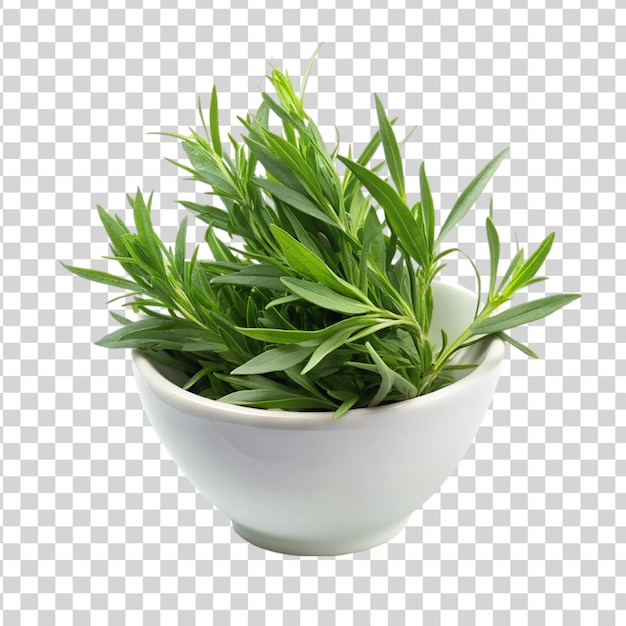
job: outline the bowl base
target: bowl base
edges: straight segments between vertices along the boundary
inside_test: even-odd
[[[279,553],[298,556],[335,556],[363,551],[370,549],[388,542],[401,532],[405,527],[409,519],[408,517],[398,523],[362,537],[345,539],[338,539],[331,537],[322,539],[288,538],[272,535],[257,531],[233,521],[233,528],[238,535],[250,543],[263,549]]]

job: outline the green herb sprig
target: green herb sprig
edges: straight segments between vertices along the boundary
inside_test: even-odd
[[[111,255],[105,258],[117,261],[129,277],[62,264],[78,276],[126,290],[124,305],[140,317],[134,320],[112,312],[121,327],[95,343],[106,348],[139,348],[155,361],[185,373],[184,388],[206,397],[243,406],[291,410],[332,410],[337,418],[353,407],[373,406],[412,398],[441,388],[455,381],[453,357],[462,349],[488,335],[496,335],[533,358],[537,355],[504,331],[541,319],[578,298],[578,294],[551,295],[500,310],[518,291],[545,278],[537,276],[553,244],[552,232],[527,259],[520,248],[500,277],[500,243],[491,208],[485,225],[490,255],[490,272],[485,302],[479,301],[473,323],[450,342],[444,331],[435,342],[429,336],[433,307],[432,282],[444,266],[444,258],[459,248],[440,249],[443,240],[471,209],[507,153],[505,149],[493,158],[461,193],[437,233],[435,208],[424,164],[419,171],[420,202],[408,206],[401,148],[379,97],[375,98],[379,129],[358,158],[339,155],[339,144],[330,152],[302,102],[310,64],[298,95],[288,75],[275,67],[269,77],[277,96],[263,92],[259,110],[240,119],[246,131],[239,142],[229,133],[226,149],[218,122],[218,97],[213,88],[207,127],[199,100],[198,105],[204,136],[191,129],[189,135],[162,133],[181,140],[190,165],[171,161],[207,187],[208,205],[180,199],[179,203],[207,225],[205,237],[211,260],[200,259],[198,244],[189,260],[186,255],[188,217],[181,222],[173,249],[165,245],[155,232],[151,218],[152,193],[146,201],[141,191],[127,197],[133,212],[135,231],[129,229],[120,217],[97,207],[110,241]],[[370,165],[381,144],[385,161]],[[282,128],[280,134],[270,130],[270,114]],[[378,175],[386,163],[390,181]],[[472,259],[480,291],[482,280]],[[210,198],[218,198],[222,206],[215,206]]]

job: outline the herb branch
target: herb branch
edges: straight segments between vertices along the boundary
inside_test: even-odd
[[[339,144],[330,152],[302,102],[307,72],[298,95],[288,74],[274,68],[269,78],[277,94],[263,93],[259,110],[240,119],[246,131],[239,142],[231,134],[224,145],[218,119],[218,95],[213,88],[207,126],[199,100],[198,109],[204,136],[191,129],[190,134],[160,133],[180,139],[190,164],[169,160],[207,188],[206,195],[217,199],[222,206],[179,200],[180,204],[206,224],[205,242],[211,259],[199,259],[200,245],[186,258],[188,217],[180,223],[173,250],[164,244],[154,230],[151,215],[152,193],[146,201],[140,190],[127,198],[133,212],[134,232],[117,216],[97,207],[110,241],[111,255],[105,258],[117,261],[128,277],[62,264],[78,276],[124,290],[125,303],[139,319],[111,313],[121,327],[96,342],[101,347],[142,349],[155,361],[183,372],[188,378],[183,388],[207,397],[244,406],[293,410],[333,410],[337,418],[352,408],[395,402],[428,393],[454,382],[453,372],[461,367],[450,362],[456,353],[485,336],[496,335],[533,358],[533,352],[504,331],[541,319],[580,297],[576,294],[552,295],[502,309],[519,291],[544,278],[537,276],[555,240],[552,232],[526,260],[521,248],[500,276],[500,242],[491,207],[485,223],[491,261],[487,293],[470,326],[450,342],[445,333],[434,339],[429,335],[433,310],[432,283],[444,266],[441,260],[459,248],[440,249],[443,240],[471,209],[506,155],[505,149],[484,166],[458,198],[437,233],[435,206],[423,162],[419,172],[420,201],[409,207],[400,145],[379,96],[374,97],[379,128],[359,157],[338,155]],[[270,130],[270,114],[283,129],[280,134]],[[385,161],[370,165],[381,145]],[[390,180],[378,175],[386,164]],[[340,175],[338,161],[346,170]]]

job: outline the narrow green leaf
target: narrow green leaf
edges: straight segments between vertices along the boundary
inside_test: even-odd
[[[519,289],[527,285],[534,277],[543,264],[553,244],[555,233],[550,233],[538,247],[534,253],[515,271],[509,285],[505,288],[504,293],[508,295],[512,294]]]
[[[426,175],[424,162],[421,163],[420,170],[420,190],[422,213],[428,250],[432,253],[434,246],[434,239],[435,217],[434,205],[428,180]]]
[[[296,215],[286,206],[284,212],[285,221],[284,229],[287,233],[290,226],[293,230],[292,237],[308,250],[312,254],[324,262],[332,272],[336,272],[336,264],[333,259],[336,255],[335,251],[331,248],[327,250],[326,245],[329,242],[321,240],[320,235],[321,231],[316,231],[315,227],[307,221],[303,221],[301,216]],[[274,224],[268,224],[269,231],[273,228]]]
[[[284,230],[273,224],[271,230],[278,243],[289,266],[299,273],[312,280],[333,286],[337,284],[338,278],[328,267],[324,261]]]
[[[97,208],[100,219],[108,235],[112,245],[114,253],[118,255],[122,254],[126,251],[126,247],[123,238],[124,235],[129,233],[128,229],[120,219],[116,219],[109,215],[104,208],[98,205]]]
[[[548,277],[542,276],[540,277],[535,277],[529,281],[525,283],[525,286],[529,286],[534,284],[548,280]]]
[[[376,319],[367,320],[368,326],[362,329],[363,324],[359,322],[364,318],[352,318],[343,322],[351,322],[350,326],[344,325],[340,330],[338,327],[342,322],[335,324],[336,330],[316,348],[303,370],[302,369],[301,374],[306,374],[316,366],[327,356],[332,352],[349,342],[356,341],[364,337],[401,323],[401,321],[395,320],[385,320],[375,324]]]
[[[350,392],[345,395],[345,399],[343,400],[341,405],[337,408],[333,415],[333,419],[338,419],[344,415],[348,411],[360,400],[360,395],[354,392]]]
[[[504,158],[509,149],[507,148],[494,157],[476,176],[461,194],[455,203],[443,225],[437,238],[436,243],[441,242],[448,232],[454,228],[468,212],[480,195]]]
[[[252,182],[263,189],[267,191],[274,197],[300,211],[324,223],[334,227],[338,227],[338,223],[329,217],[313,202],[303,195],[284,185],[270,180],[259,178],[253,178]]]
[[[401,243],[406,251],[423,267],[429,267],[429,257],[423,230],[418,225],[410,210],[406,204],[393,188],[367,169],[358,164],[343,157],[337,157],[352,171],[383,209],[391,230]]]
[[[186,381],[182,387],[185,391],[192,387],[209,373],[214,371],[215,366],[207,368],[202,368]]]
[[[301,389],[307,392],[312,396],[319,397],[323,403],[329,401],[325,394],[311,377],[307,376],[302,376],[299,372],[299,366],[287,369],[284,373],[288,377],[295,388]]]
[[[220,380],[229,384],[237,389],[264,390],[270,389],[282,392],[294,392],[290,387],[279,382],[268,376],[260,375],[235,376],[219,372],[215,374]],[[292,369],[288,371],[294,371]]]
[[[259,310],[256,302],[254,297],[248,297],[246,304],[246,322],[247,326],[254,326],[257,322]]]
[[[346,361],[343,365],[347,367],[350,367],[364,371],[376,374],[378,373],[377,367],[374,364],[350,361]]]
[[[166,157],[165,156],[165,160],[182,169],[189,173],[193,176],[195,177],[197,173],[196,172],[193,168],[183,164],[173,159]]]
[[[363,244],[359,261],[359,269],[358,288],[364,293],[368,293],[369,289],[368,285],[369,283],[368,279],[369,269],[369,243],[366,239]]]
[[[275,88],[280,101],[281,105],[288,110],[298,114],[303,114],[302,108],[298,97],[296,93],[287,71],[283,72],[279,68],[274,68],[271,75],[269,78]]]
[[[258,108],[256,113],[252,119],[252,124],[256,130],[259,134],[259,136],[263,136],[262,129],[269,129],[269,115],[270,111],[269,107],[266,102],[262,102]]]
[[[448,337],[446,332],[442,327],[441,331],[441,335],[442,339],[440,348],[440,352],[444,351],[448,344]]]
[[[393,387],[393,381],[390,368],[385,364],[383,360],[373,348],[370,342],[366,342],[366,347],[374,363],[381,378],[381,384],[376,394],[369,404],[371,407],[379,405],[387,396]]]
[[[523,249],[518,249],[515,255],[511,261],[508,268],[499,285],[497,291],[501,291],[504,286],[515,271],[523,262]]]
[[[218,99],[216,87],[214,84],[212,92],[210,108],[210,118],[211,138],[214,150],[218,156],[222,157],[222,147],[219,128]]]
[[[96,342],[96,345],[109,348],[152,348],[182,350],[210,350],[220,350],[224,345],[216,335],[185,320],[158,316],[140,319],[115,330]]]
[[[277,371],[281,371],[299,364],[309,357],[315,348],[315,345],[287,344],[264,352],[254,357],[242,365],[234,369],[231,373],[233,375],[239,375],[262,374]]]
[[[320,49],[324,42],[320,42],[314,51],[307,64],[301,83],[300,96],[300,100],[303,100],[306,87],[311,70],[315,59]]]
[[[381,331],[385,329],[404,324],[406,322],[403,320],[379,320],[376,324],[370,325],[362,330],[356,333],[350,337],[350,341],[356,341],[364,337]]]
[[[234,392],[220,397],[219,401],[244,406],[249,406],[259,408],[289,410],[293,411],[306,410],[318,410],[321,408],[334,408],[334,404],[328,403],[324,407],[318,397],[312,397],[294,392],[279,391],[272,389],[260,389],[256,390],[243,390]]]
[[[403,254],[395,263],[392,268],[388,271],[388,275],[404,302],[411,303],[413,302],[411,291],[411,282],[410,275],[413,271],[410,260],[408,259],[406,254]]]
[[[250,328],[236,327],[236,330],[240,332],[244,335],[261,341],[283,345],[298,343],[315,339],[321,338],[326,330],[309,331],[269,328]]]
[[[365,167],[372,159],[381,143],[381,136],[380,131],[377,131],[372,138],[363,151],[359,157],[356,162]],[[392,126],[397,120],[397,118],[393,118],[390,122]]]
[[[383,230],[374,209],[370,208],[366,217],[363,230],[363,244],[367,251],[369,257],[374,265],[384,272],[386,265],[386,248]]]
[[[482,294],[482,282],[480,273],[474,260],[465,252],[459,248],[452,248],[443,251],[435,256],[434,260],[435,262],[448,255],[454,252],[458,252],[466,258],[472,267],[477,281],[477,290],[478,294],[477,303],[477,313],[480,306]],[[437,267],[433,274],[433,276],[445,266],[445,264]]]
[[[127,197],[130,204],[133,209],[133,213],[138,235],[141,242],[152,263],[154,271],[163,267],[163,262],[161,250],[162,243],[154,230],[150,215],[151,194],[147,204],[139,188],[134,198],[129,195]]]
[[[422,370],[426,372],[430,369],[433,363],[433,348],[431,343],[426,339],[423,344],[421,348],[420,354],[420,358],[422,365]]]
[[[366,198],[358,186],[359,181],[354,177],[356,184],[354,192],[349,199],[345,198],[349,203],[345,205],[348,209],[350,229],[351,233],[355,235],[363,228],[365,220],[369,212],[371,205],[369,198]]]
[[[355,286],[339,277],[328,267],[324,261],[310,251],[297,240],[276,225],[271,225],[271,229],[281,248],[289,266],[307,278],[327,286],[333,290],[351,298],[356,298],[363,301],[367,301],[366,296]]]
[[[404,177],[402,161],[398,144],[390,122],[386,114],[382,103],[376,94],[375,99],[379,126],[386,162],[390,173],[400,197],[404,200],[405,196]]]
[[[381,140],[379,131],[376,132],[356,161],[359,165],[367,166],[380,146]],[[348,169],[345,174],[343,181],[344,197],[347,203],[349,202],[355,192],[358,188],[358,179],[353,175],[352,171]],[[384,161],[372,168],[372,171],[376,171],[384,166]],[[348,159],[352,160],[352,146],[349,147]],[[390,121],[392,125],[398,120],[395,118]]]
[[[169,137],[171,137],[176,138],[182,140],[188,140],[190,136],[185,136],[181,134],[177,133],[168,132],[162,131],[150,131],[145,134],[168,136]]]
[[[181,222],[178,231],[175,247],[175,265],[180,277],[184,277],[185,265],[186,241],[186,236],[188,219],[186,216]]]
[[[66,264],[61,261],[61,265],[71,272],[83,278],[96,282],[132,291],[138,291],[142,293],[149,293],[141,285],[120,277],[108,273],[103,271],[85,268],[80,268]]]
[[[325,340],[317,347],[300,373],[304,376],[309,372],[321,361],[329,354],[346,343],[351,335],[353,334],[353,329],[348,327],[334,333]]]
[[[470,369],[475,369],[477,366],[477,364],[454,364],[452,365],[448,365],[443,368],[442,371],[446,372],[451,371],[460,371]]]
[[[149,359],[155,363],[163,364],[175,370],[179,370],[188,376],[194,375],[198,368],[198,363],[203,367],[209,362],[196,360],[195,356],[191,356],[186,353],[178,352],[167,352],[163,350],[155,349],[157,350],[144,350],[144,352]]]
[[[172,348],[184,352],[198,353],[207,352],[224,352],[224,344],[219,340],[209,340],[201,341],[195,341],[177,344],[177,348]]]
[[[111,311],[110,310],[110,315],[119,323],[122,325],[127,325],[132,323],[132,321],[125,317],[115,312]]]
[[[533,351],[526,345],[519,342],[504,332],[500,332],[496,334],[499,337],[521,351],[528,356],[532,358],[538,358],[537,354]]]
[[[335,147],[331,153],[330,156],[331,161],[335,159],[338,153],[341,146],[341,142],[339,129],[335,126],[335,130],[336,142]]]
[[[277,298],[271,301],[266,305],[265,310],[268,311],[274,308],[287,304],[291,304],[297,302],[301,302],[302,299],[298,296],[290,294],[289,295]]]
[[[280,279],[288,289],[298,296],[323,308],[349,315],[356,315],[370,313],[374,311],[372,306],[363,303],[351,298],[342,295],[331,289],[325,285],[290,277],[284,277]]]
[[[381,143],[380,131],[376,131],[369,142],[356,161],[360,165],[366,166],[374,156]],[[348,170],[344,179],[344,186],[346,190],[346,197],[350,197],[353,190],[359,180],[353,177],[352,172]],[[385,164],[384,160],[371,168],[373,172],[379,171]],[[413,131],[399,143],[399,147],[403,145]],[[348,159],[352,160],[352,146],[349,147]],[[397,117],[390,120],[392,126],[396,123],[398,118]]]
[[[315,152],[312,162],[312,167],[316,173],[320,183],[329,208],[336,207],[336,213],[343,216],[344,206],[341,187],[341,182],[337,174],[334,163],[330,159],[326,151],[322,151],[315,142],[313,148]]]
[[[301,133],[305,133],[305,128],[301,121],[296,118],[288,111],[282,107],[267,93],[263,92],[261,95],[263,99],[274,113],[289,127],[296,128]]]
[[[265,139],[268,147],[278,160],[292,173],[311,196],[319,200],[324,201],[325,197],[319,181],[318,177],[296,147],[283,138],[269,131],[265,131]]]
[[[245,266],[239,271],[220,275],[211,279],[211,284],[227,284],[239,286],[253,287],[285,292],[284,286],[280,281],[280,277],[285,274],[278,268],[270,265],[254,264],[255,265]]]
[[[491,217],[486,217],[486,229],[489,247],[490,257],[490,270],[489,297],[491,297],[494,293],[497,278],[497,274],[500,255],[500,245],[498,233],[492,220]]]
[[[243,136],[242,138],[255,158],[262,164],[266,171],[286,186],[301,193],[307,193],[305,188],[294,173],[284,164],[282,160],[275,155],[266,145],[248,136]]]
[[[202,110],[201,99],[202,98],[198,97],[197,104],[198,111],[206,138],[208,140],[210,140],[210,134],[205,121],[203,112]]]
[[[205,233],[205,240],[209,246],[215,261],[230,262],[236,262],[236,258],[228,248],[215,234],[210,224]]]
[[[199,142],[195,142],[191,139],[188,139],[181,144],[189,159],[196,175],[205,182],[229,192],[236,197],[238,194],[236,190],[226,178],[224,171],[220,168],[220,164],[217,160],[219,157],[207,146],[203,146]]]
[[[197,258],[199,250],[199,245],[196,245],[193,252],[191,257],[188,263],[185,263],[184,272],[184,282],[187,286],[192,284],[192,279],[194,276],[194,269],[196,268]]]
[[[334,169],[334,157],[329,154],[326,144],[317,126],[313,121],[309,119],[302,140],[305,148],[310,142],[310,146],[314,149],[316,158],[318,158],[324,165],[329,166],[333,171],[334,176],[338,179],[340,178]],[[338,129],[335,126],[337,141],[339,141]]]
[[[236,330],[247,336],[258,340],[280,344],[284,344],[297,343],[314,340],[322,341],[326,337],[335,333],[340,332],[347,328],[352,332],[359,329],[375,323],[380,319],[376,317],[361,316],[342,320],[324,328],[310,331],[286,329],[268,328],[248,328],[236,327]]]
[[[580,297],[580,294],[558,294],[545,297],[518,305],[512,307],[500,313],[471,325],[470,330],[473,335],[491,334],[512,328],[538,320],[547,316]]]
[[[222,209],[209,205],[201,205],[193,202],[182,200],[178,200],[176,201],[205,222],[214,224],[217,227],[223,230],[228,230],[230,225],[228,213]]]

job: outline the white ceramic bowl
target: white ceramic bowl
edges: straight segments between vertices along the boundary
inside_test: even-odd
[[[176,374],[150,361],[136,349],[132,354],[137,386],[147,415],[168,452],[196,488],[231,519],[236,532],[251,543],[273,551],[301,555],[334,555],[360,551],[388,541],[402,530],[411,514],[438,490],[466,453],[490,404],[497,383],[505,346],[500,338],[487,338],[469,349],[463,358],[480,365],[450,386],[418,398],[384,406],[352,410],[337,420],[328,412],[290,412],[239,407],[203,398],[176,385]],[[440,328],[445,328],[451,341],[472,321],[477,296],[461,286],[438,282],[433,285],[434,303],[432,338],[440,337]]]

